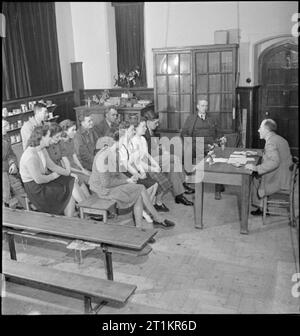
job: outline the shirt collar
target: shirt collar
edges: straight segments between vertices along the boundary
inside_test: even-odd
[[[199,118],[203,120],[206,120],[206,116],[207,115],[203,114],[198,113]]]

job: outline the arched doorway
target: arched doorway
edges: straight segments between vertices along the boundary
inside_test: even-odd
[[[278,43],[271,46],[263,51],[259,58],[259,83],[260,87],[259,94],[259,105],[256,129],[258,128],[261,121],[266,118],[272,118],[277,122],[278,128],[277,133],[287,139],[291,148],[293,155],[298,155],[299,146],[298,137],[298,46],[292,41],[287,41]],[[258,147],[262,148],[264,144],[258,137],[258,133],[255,131],[254,136],[256,137],[255,142]]]

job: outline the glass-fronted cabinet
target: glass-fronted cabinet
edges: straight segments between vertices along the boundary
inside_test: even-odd
[[[154,57],[154,82],[155,108],[160,116],[160,128],[163,130],[168,130],[172,132],[180,130],[189,114],[196,113],[196,107],[198,99],[206,99],[209,104],[209,112],[225,132],[233,131],[235,126],[232,118],[235,105],[236,71],[236,61],[237,45],[210,45],[208,46],[200,46],[181,48],[175,48],[153,49]]]

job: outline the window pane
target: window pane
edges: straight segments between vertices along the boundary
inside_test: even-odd
[[[179,89],[179,76],[177,75],[173,76],[168,76],[169,84],[169,92],[172,93],[178,93]]]
[[[197,81],[196,85],[197,93],[206,93],[208,90],[208,76],[206,75],[197,75]]]
[[[165,55],[158,55],[160,54],[156,55],[156,73],[159,74],[166,74],[167,72],[167,65],[166,60],[167,56]]]
[[[166,93],[167,91],[167,81],[166,83],[167,76],[157,76],[156,81],[157,87],[157,91],[158,95],[160,93]]]
[[[190,93],[191,91],[190,75],[183,75],[185,76],[180,76],[180,92],[183,93]]]
[[[196,73],[207,73],[207,53],[196,53]]]
[[[209,54],[208,52],[209,62],[209,72],[220,72],[220,53],[218,52],[210,52]]]
[[[170,113],[168,114],[168,118],[169,128],[172,129],[179,130],[180,128],[180,113]]]
[[[189,113],[183,112],[181,114],[180,112],[181,123],[180,127],[181,129],[184,125],[186,120],[190,114],[191,113],[187,112]]]
[[[221,90],[224,91],[232,91],[233,87],[233,75],[231,74],[222,74],[221,76],[222,86]]]
[[[178,54],[171,54],[169,55],[168,56],[168,74],[177,74],[178,72],[179,58]]]
[[[157,107],[158,111],[167,111],[167,95],[157,95]]]
[[[181,111],[190,112],[191,110],[190,102],[191,98],[191,96],[189,95],[181,95],[181,109],[180,109]]]
[[[222,54],[221,67],[221,71],[224,72],[232,72],[232,53],[231,51],[227,52],[228,51],[220,53]]]
[[[169,98],[169,102],[168,111],[173,112],[179,112],[180,109],[179,104],[179,95],[170,95]]]
[[[209,75],[209,91],[212,92],[220,92],[221,90],[221,75]]]
[[[180,54],[180,73],[190,73],[190,54]]]
[[[222,112],[225,111],[229,112],[232,111],[233,105],[232,98],[232,94],[223,94],[222,97]]]
[[[209,111],[212,112],[219,112],[220,110],[220,94],[210,94],[209,97]]]
[[[160,122],[159,128],[166,129],[168,128],[167,117],[168,119],[168,113],[159,113],[159,124]]]

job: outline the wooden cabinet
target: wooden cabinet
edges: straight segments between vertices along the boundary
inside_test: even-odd
[[[85,115],[91,115],[95,124],[99,124],[104,117],[104,114],[107,107],[102,105],[95,105],[90,107],[86,106],[82,106],[76,107],[74,109],[76,113],[76,120],[78,128],[80,124],[78,119],[79,115],[83,113]],[[137,115],[138,119],[139,120],[144,110],[155,107],[151,104],[150,104],[145,107],[118,107],[117,110],[118,112],[121,116],[121,120],[129,120],[130,116],[133,115]]]
[[[235,106],[236,70],[237,44],[226,44],[224,45],[215,45],[197,46],[181,48],[173,48],[153,49],[154,59],[154,94],[155,110],[160,114],[160,128],[164,131],[168,131],[173,132],[180,131],[187,117],[192,113],[196,113],[196,107],[198,99],[207,99],[209,108],[208,113],[217,121],[224,133],[229,133],[235,130],[235,124],[232,117]]]

